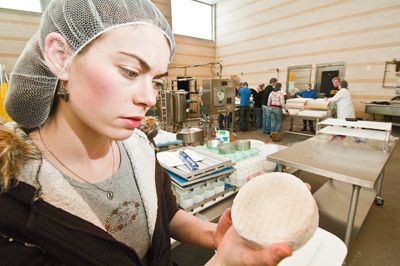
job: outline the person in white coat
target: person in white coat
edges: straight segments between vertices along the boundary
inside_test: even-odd
[[[344,80],[340,82],[340,89],[336,94],[334,97],[328,99],[329,103],[330,102],[336,103],[337,109],[337,118],[340,119],[351,118],[355,118],[355,113],[354,106],[352,101],[351,94],[348,88],[348,82]]]

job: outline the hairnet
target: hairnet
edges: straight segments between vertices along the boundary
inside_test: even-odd
[[[45,39],[50,33],[55,32],[61,34],[69,44],[72,51],[69,61],[83,48],[98,36],[112,29],[122,26],[140,24],[150,25],[162,31],[169,41],[172,59],[175,51],[175,43],[172,31],[164,17],[154,4],[147,0],[52,0],[42,16],[39,29],[28,43],[18,60],[11,74],[10,87],[6,99],[5,107],[12,119],[25,128],[34,128],[43,124],[47,119],[51,110],[51,105],[57,88],[58,78],[48,69],[43,56]]]

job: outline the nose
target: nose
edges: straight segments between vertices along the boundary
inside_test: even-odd
[[[156,99],[158,92],[158,91],[154,89],[152,81],[152,79],[147,79],[143,80],[142,85],[135,94],[133,100],[134,104],[137,105],[142,106],[146,108],[150,108],[156,104]]]

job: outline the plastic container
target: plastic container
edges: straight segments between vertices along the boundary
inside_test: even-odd
[[[217,194],[223,192],[225,188],[225,183],[221,181],[219,181],[214,184],[214,188],[215,194]]]
[[[204,196],[205,198],[209,198],[215,195],[215,193],[214,186],[210,185],[208,185],[205,187]]]
[[[224,142],[226,143],[221,143],[218,145],[218,149],[220,153],[224,154],[228,154],[236,152],[236,143],[234,142]]]
[[[183,197],[190,194],[190,192],[189,191],[185,191],[180,189],[175,189],[175,194],[178,200],[178,202],[180,202],[182,198]]]
[[[193,196],[193,203],[196,204],[204,200],[205,199],[204,192],[202,191],[194,191]]]
[[[187,195],[182,196],[180,202],[180,206],[185,209],[189,207],[194,205],[193,199],[190,194],[185,194]]]

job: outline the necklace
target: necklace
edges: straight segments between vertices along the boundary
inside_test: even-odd
[[[52,155],[54,159],[66,169],[78,178],[86,183],[91,185],[95,187],[99,190],[105,193],[108,199],[111,200],[113,199],[114,195],[113,191],[111,189],[113,178],[111,181],[110,188],[107,190],[103,189],[95,184],[88,181],[83,178],[77,174],[73,171],[57,158],[57,157],[50,149],[44,140],[41,133],[41,129],[39,126],[39,134],[41,141],[48,152]],[[114,173],[114,165],[115,161],[114,154],[114,150],[112,146],[112,142],[110,139],[110,146],[111,148],[113,161],[112,166],[112,176]]]

